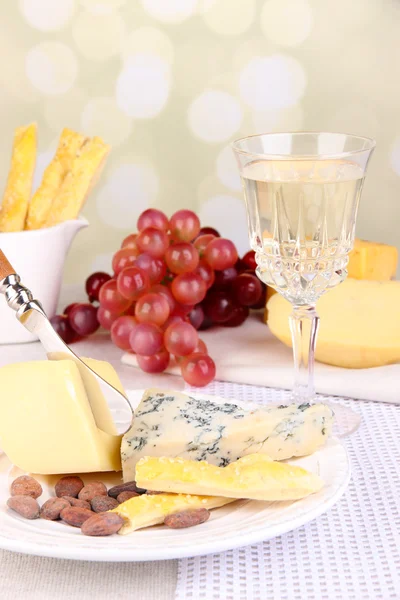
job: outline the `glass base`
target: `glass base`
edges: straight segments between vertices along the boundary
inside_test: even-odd
[[[322,403],[328,406],[334,412],[334,421],[332,435],[339,438],[345,438],[357,431],[361,423],[361,419],[360,415],[351,409],[337,402],[326,401],[322,398],[314,395],[311,399],[304,396],[298,396],[294,394],[291,394],[290,401],[297,404],[306,403],[314,404],[317,403]]]
[[[336,437],[343,438],[350,436],[356,431],[357,431],[361,423],[361,416],[351,409],[341,404],[327,401],[328,402],[323,402],[332,409],[335,416],[332,434]]]

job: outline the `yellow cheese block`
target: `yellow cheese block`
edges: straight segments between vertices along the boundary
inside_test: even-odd
[[[121,436],[108,434],[97,428],[79,371],[75,363],[69,360],[59,361],[37,361],[8,365],[0,369],[0,446],[14,464],[26,471],[41,474],[57,474],[83,472],[117,471],[121,470],[120,453]],[[112,419],[107,406],[101,395],[92,399],[104,420]],[[109,379],[111,366],[101,361],[87,361],[102,376]],[[110,383],[115,384],[116,375],[114,371]],[[110,423],[110,431],[114,424]]]
[[[394,278],[396,273],[398,260],[398,252],[396,247],[384,244],[356,239],[354,245],[354,249],[350,254],[348,268],[348,276],[352,278],[358,279],[380,281],[388,281]]]
[[[320,317],[320,327],[317,340],[316,355],[317,360],[329,364],[349,368],[367,368],[400,362],[400,281],[379,282],[353,279],[349,278],[320,298],[317,304],[317,310]],[[291,339],[288,319],[292,309],[290,303],[277,293],[268,302],[268,324],[272,333],[286,345],[291,346]]]
[[[143,495],[132,498],[123,503],[111,511],[116,513],[125,519],[125,523],[117,533],[124,535],[139,529],[163,523],[166,516],[178,512],[185,510],[201,508],[211,509],[220,507],[236,500],[229,498],[203,496],[184,494],[165,494],[151,495],[143,494]]]
[[[214,496],[272,501],[293,500],[300,499],[320,490],[324,485],[322,479],[300,467],[275,461],[263,454],[250,454],[224,467],[218,467],[203,461],[193,461],[180,458],[158,457],[144,457],[136,464],[136,481],[138,486],[151,490],[195,494],[205,494]]]

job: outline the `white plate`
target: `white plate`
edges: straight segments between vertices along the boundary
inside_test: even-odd
[[[164,526],[158,526],[137,531],[129,535],[98,538],[85,537],[78,530],[58,522],[41,520],[27,521],[5,507],[11,481],[23,472],[10,465],[4,454],[0,457],[0,548],[28,554],[69,559],[100,561],[147,561],[171,559],[212,553],[256,543],[283,534],[307,523],[328,510],[344,493],[350,478],[350,465],[346,450],[338,440],[330,439],[325,447],[310,456],[290,461],[320,475],[327,485],[319,492],[296,502],[268,502],[240,500],[228,506],[213,510],[210,520],[200,526],[181,530],[171,530]],[[121,481],[118,475],[98,474],[91,476],[83,475],[84,480],[100,479],[111,486]],[[50,496],[57,477],[41,480],[44,492],[40,499],[41,503]],[[136,406],[144,390],[137,390],[128,394],[132,404]],[[192,394],[198,397],[207,397],[200,394]]]

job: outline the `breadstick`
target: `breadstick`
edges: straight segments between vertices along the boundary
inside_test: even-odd
[[[14,232],[23,230],[31,193],[33,177],[36,160],[37,136],[37,127],[35,122],[27,126],[20,127],[15,130],[11,164],[6,187],[0,211],[0,232]]]
[[[51,210],[44,226],[48,227],[67,220],[77,218],[87,197],[99,176],[107,155],[110,149],[100,138],[95,137],[92,139],[85,141],[73,163],[71,168],[65,176],[52,205]]]
[[[60,188],[65,175],[71,170],[73,162],[77,155],[85,140],[84,136],[65,127],[61,134],[57,150],[53,160],[45,170],[41,184],[33,196],[29,206],[26,229],[38,229],[44,226],[50,213],[53,202]]]

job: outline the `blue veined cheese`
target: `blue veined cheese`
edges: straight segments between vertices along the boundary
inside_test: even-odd
[[[333,413],[329,407],[323,404],[297,404],[263,407],[250,409],[231,403],[194,398],[177,392],[148,389],[145,393],[136,411],[131,429],[123,436],[121,448],[124,481],[134,480],[136,463],[144,456],[167,457],[180,457],[193,460],[204,460],[217,466],[224,466],[246,455],[257,453],[265,454],[274,460],[283,460],[288,458],[310,454],[324,444],[331,430],[333,421]]]

